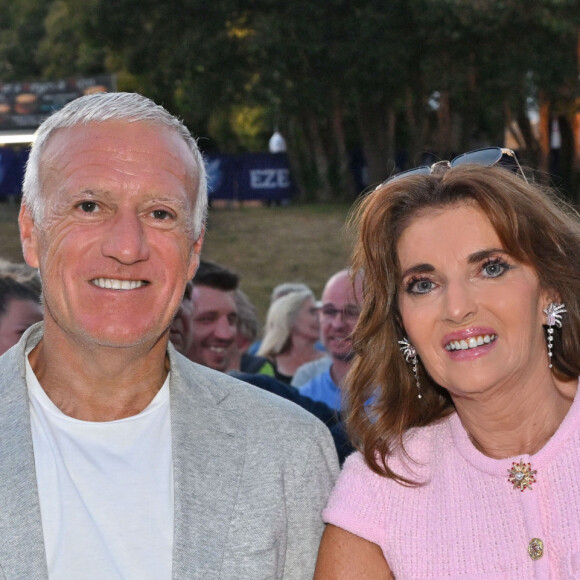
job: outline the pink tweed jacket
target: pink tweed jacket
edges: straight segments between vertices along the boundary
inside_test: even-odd
[[[567,415],[556,433],[538,453],[499,460],[486,457],[473,446],[456,414],[437,424],[411,431],[405,446],[414,462],[395,457],[390,462],[395,472],[426,483],[418,487],[407,487],[371,472],[358,452],[348,458],[323,515],[324,520],[379,545],[396,579],[420,579],[463,578],[472,580],[511,579],[563,579],[580,578],[580,395],[577,395]]]

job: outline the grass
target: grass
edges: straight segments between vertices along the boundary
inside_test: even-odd
[[[237,272],[241,278],[241,287],[250,297],[258,309],[260,320],[264,322],[272,287],[283,282],[303,282],[311,286],[318,298],[326,280],[332,273],[348,265],[348,257],[343,228],[350,206],[338,204],[329,205],[292,205],[280,207],[243,207],[237,208],[223,207],[211,208],[202,256],[219,263]],[[0,203],[0,256],[13,261],[22,261],[17,225],[18,204]]]

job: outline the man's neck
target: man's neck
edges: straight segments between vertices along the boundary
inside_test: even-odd
[[[29,362],[39,382],[49,398],[63,413],[74,418],[87,421],[110,421],[136,415],[146,408],[163,385],[167,375],[169,366],[166,360],[167,336],[150,346],[141,345],[137,348],[105,348],[100,345],[88,350],[85,345],[72,345],[66,342],[47,339],[46,335],[29,354]]]
[[[330,374],[333,381],[339,388],[343,388],[349,369],[350,371],[350,361],[346,361],[338,359],[333,357],[332,362],[330,369]]]

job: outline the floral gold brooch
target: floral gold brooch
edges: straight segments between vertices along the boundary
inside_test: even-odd
[[[522,492],[527,488],[531,490],[532,488],[532,484],[536,482],[535,474],[538,472],[531,469],[531,463],[524,463],[522,459],[519,463],[513,462],[511,468],[507,470],[509,474],[508,481],[513,485],[513,489],[518,489]]]

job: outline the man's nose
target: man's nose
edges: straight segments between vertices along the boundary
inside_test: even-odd
[[[224,316],[219,319],[216,324],[214,331],[214,335],[218,338],[224,340],[234,340],[236,333],[236,325],[229,322],[228,318]]]
[[[149,257],[149,248],[144,228],[139,216],[129,211],[119,211],[116,215],[112,217],[106,230],[102,245],[103,254],[116,260],[124,264],[131,264],[145,260]]]

